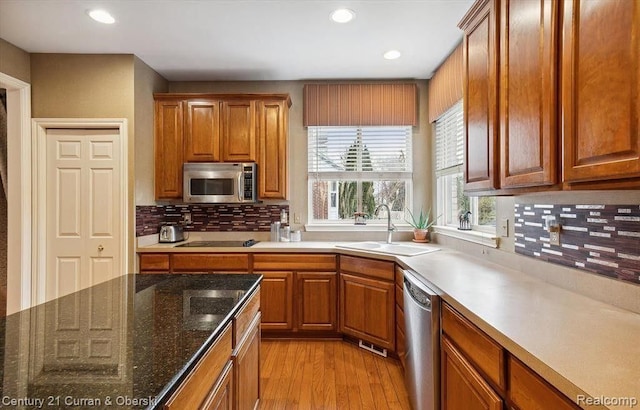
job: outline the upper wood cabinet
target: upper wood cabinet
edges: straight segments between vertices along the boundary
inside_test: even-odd
[[[465,191],[485,191],[499,188],[498,165],[497,151],[498,147],[498,42],[499,38],[498,25],[498,0],[484,0],[475,3],[459,25],[464,31],[463,53],[464,57],[464,89],[465,147]]]
[[[288,199],[288,111],[292,101],[287,94],[183,94],[164,93],[155,95],[155,184],[156,200],[182,199],[182,169],[184,162],[256,162],[258,166],[258,198],[263,199]]]
[[[464,31],[464,98],[466,145],[465,191],[478,194],[508,194],[553,189],[616,188],[640,187],[640,117],[638,108],[640,91],[640,41],[636,31],[640,23],[640,8],[635,1],[617,0],[568,0],[561,2],[550,0],[477,0],[459,25]]]
[[[220,102],[216,100],[206,100],[202,101],[185,101],[186,111],[184,142],[184,158],[186,162],[215,162],[220,161]]]
[[[640,24],[640,7],[637,1],[621,0],[568,0],[563,2],[562,87],[562,113],[564,158],[563,178],[569,189],[581,188],[580,182],[601,181],[599,187],[640,187],[640,39],[638,28]],[[613,179],[627,179],[627,183],[610,184]]]
[[[261,166],[258,172],[258,197],[266,199],[286,199],[288,195],[288,110],[285,101],[278,100],[258,102],[258,126],[259,162]]]
[[[232,101],[222,101],[222,134],[221,138],[222,146],[222,161],[227,162],[254,162],[257,160],[256,135],[256,102],[253,100],[232,100]]]
[[[500,83],[499,87],[500,101],[499,109],[500,161],[500,188],[517,188],[558,184],[558,164],[557,89],[557,68],[558,8],[559,2],[550,0],[500,0]]]
[[[171,100],[166,101],[157,101],[155,107],[155,193],[156,199],[163,199],[178,198],[182,197],[182,188],[183,140],[183,110],[181,101]]]

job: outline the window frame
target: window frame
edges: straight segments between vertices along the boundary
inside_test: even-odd
[[[464,179],[464,137],[463,100],[459,100],[436,120],[433,125],[434,143],[434,181],[435,190],[434,191],[437,214],[436,228],[445,228],[443,232],[458,228],[454,215],[458,213],[453,207],[451,185],[445,181],[445,177],[454,177],[460,175]],[[479,197],[465,195],[470,202],[469,208],[471,212],[471,232],[477,232],[495,236],[497,220],[495,225],[479,225]],[[450,131],[455,126],[455,141],[451,141],[453,134],[448,135],[449,141],[439,141],[438,121],[450,121],[441,126]],[[452,223],[447,223],[446,219],[450,212],[452,216]],[[438,169],[438,164],[445,164],[442,168]],[[455,151],[455,155],[451,152],[452,146]],[[440,153],[443,157],[439,158]],[[462,152],[459,151],[462,146]]]
[[[367,219],[366,225],[355,225],[354,217],[342,219],[314,219],[314,182],[327,181],[329,185],[327,200],[331,201],[331,184],[342,181],[347,182],[358,182],[358,203],[356,212],[363,212],[361,185],[364,182],[389,181],[401,181],[405,183],[405,207],[402,213],[403,217],[391,220],[399,228],[409,227],[405,220],[407,214],[406,208],[413,209],[413,185],[414,181],[413,158],[413,126],[337,126],[333,127],[325,126],[309,126],[307,130],[307,195],[307,227],[321,230],[332,227],[343,227],[348,226],[352,229],[363,230],[378,230],[382,227],[386,227],[386,216],[381,214],[379,219]],[[406,145],[407,170],[403,171],[320,171],[312,169],[311,164],[312,159],[311,132],[320,128],[331,128],[356,129],[357,138],[361,137],[363,129],[369,128],[373,129],[390,128],[404,129],[404,134],[407,138]],[[362,145],[358,145],[358,165],[361,164]]]

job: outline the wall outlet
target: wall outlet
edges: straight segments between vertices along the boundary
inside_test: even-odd
[[[190,212],[187,212],[182,214],[182,220],[184,224],[191,224],[192,220],[192,216]]]
[[[295,224],[299,224],[301,223],[301,219],[299,214],[295,213],[294,214],[294,222]]]
[[[500,236],[503,237],[509,237],[509,220],[507,219],[502,219],[500,222],[500,227],[499,225],[500,232]]]
[[[560,230],[558,229],[556,230],[551,230],[549,233],[549,242],[551,245],[560,246]]]

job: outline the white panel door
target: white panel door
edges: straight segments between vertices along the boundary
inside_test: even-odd
[[[121,232],[120,163],[120,135],[117,129],[48,129],[46,139],[46,272],[45,296],[49,300],[109,280],[121,274],[121,251],[124,232]]]

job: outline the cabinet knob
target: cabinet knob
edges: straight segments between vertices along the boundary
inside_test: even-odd
[[[100,252],[104,250],[104,247],[101,245],[98,246],[98,251]]]

